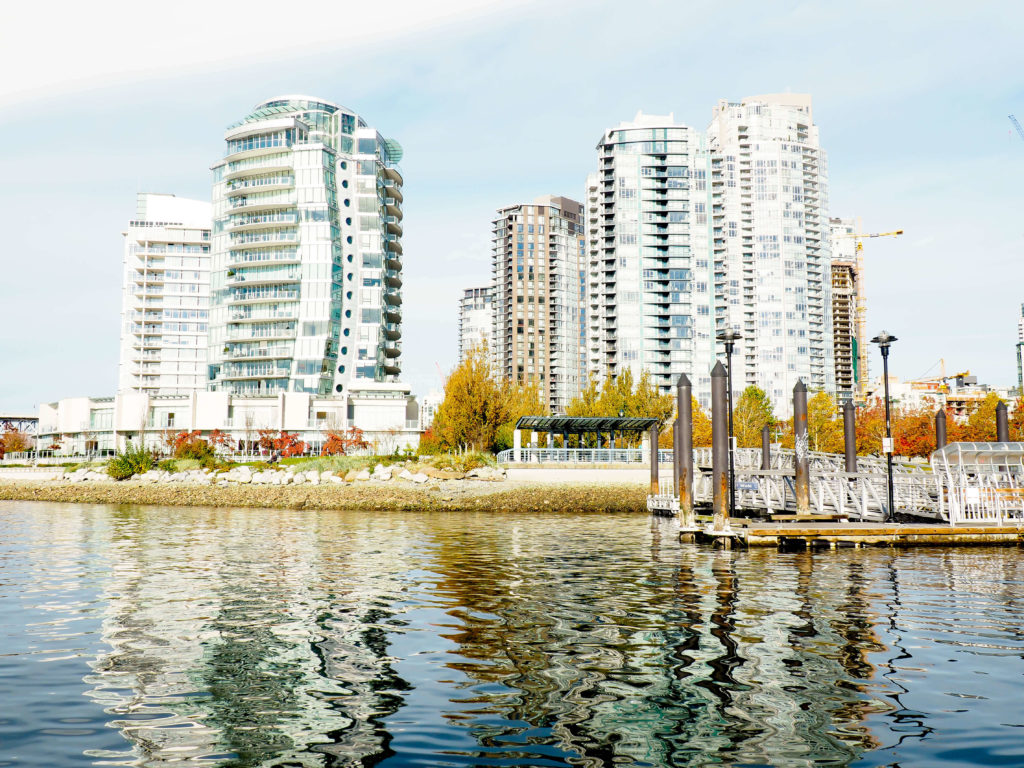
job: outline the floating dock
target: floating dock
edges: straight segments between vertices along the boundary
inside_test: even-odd
[[[957,526],[925,524],[852,522],[837,523],[799,522],[765,522],[731,519],[729,527],[722,531],[714,531],[710,525],[694,531],[682,532],[682,536],[693,537],[699,542],[733,546],[775,546],[781,548],[828,548],[870,546],[908,547],[917,546],[1000,546],[1024,545],[1024,526],[1008,525]]]

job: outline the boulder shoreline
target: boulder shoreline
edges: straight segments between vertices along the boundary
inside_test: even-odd
[[[635,485],[596,485],[517,483],[507,481],[431,478],[430,482],[411,482],[395,478],[389,482],[339,482],[287,484],[146,481],[137,479],[118,481],[95,479],[85,482],[62,479],[47,481],[23,480],[0,480],[0,500],[22,500],[69,503],[286,509],[374,511],[443,511],[484,510],[496,512],[647,513],[646,489]]]

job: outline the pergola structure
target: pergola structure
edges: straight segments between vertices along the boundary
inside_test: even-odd
[[[654,418],[618,417],[523,416],[517,422],[514,429],[514,451],[522,448],[521,430],[547,434],[547,447],[554,447],[554,435],[562,435],[562,448],[568,447],[568,439],[571,434],[577,436],[582,440],[586,436],[593,436],[595,445],[599,447],[602,440],[606,440],[606,447],[615,448],[616,434],[620,436],[627,434],[641,436],[649,431],[651,427],[658,424],[658,420]]]

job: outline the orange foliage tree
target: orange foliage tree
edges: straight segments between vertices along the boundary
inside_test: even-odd
[[[269,429],[262,429],[258,431],[259,439],[258,444],[262,449],[275,452],[285,458],[301,455],[307,451],[308,447],[305,442],[299,440],[297,433],[288,433],[282,430],[278,433]]]
[[[369,443],[365,440],[363,431],[356,427],[351,427],[347,430],[331,429],[327,431],[328,437],[322,449],[322,455],[346,455],[351,451],[369,448]]]

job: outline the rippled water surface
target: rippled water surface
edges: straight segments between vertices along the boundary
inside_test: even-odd
[[[1017,549],[843,550],[823,553],[725,552],[679,543],[671,521],[608,515],[393,514],[144,508],[1,502],[0,521],[0,766],[128,765],[287,766],[587,766],[1024,765],[1024,553]]]

